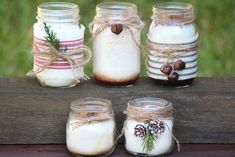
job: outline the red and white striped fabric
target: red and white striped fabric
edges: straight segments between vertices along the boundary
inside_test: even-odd
[[[66,41],[60,41],[61,49],[74,50],[83,45],[84,44],[84,40],[82,37],[81,39]],[[65,69],[71,69],[71,67],[68,61],[64,60],[60,58],[57,59],[57,60],[47,66],[46,69],[60,69],[64,70]],[[36,37],[34,37],[34,43],[37,48],[41,51],[45,50],[49,48],[46,44],[44,39],[40,39]],[[34,55],[34,65],[39,67],[43,65],[46,61],[47,63],[47,57],[40,56]],[[74,60],[75,59],[79,61],[82,61],[83,59],[83,54],[79,55],[74,56]]]

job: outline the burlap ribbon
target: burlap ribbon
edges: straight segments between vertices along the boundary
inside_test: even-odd
[[[174,59],[180,59],[180,56],[194,51],[198,52],[198,41],[192,42],[194,43],[180,44],[163,44],[152,42],[152,41],[148,39],[147,41],[147,45],[148,53],[156,57],[163,58],[168,58],[168,62],[170,61],[174,61]]]
[[[135,34],[132,29],[134,28],[138,30],[141,30],[144,26],[144,24],[139,17],[140,16],[132,16],[122,19],[116,19],[104,18],[95,16],[95,17],[91,23],[89,24],[89,28],[91,32],[93,35],[93,40],[106,28],[107,28],[115,24],[122,24],[124,28],[126,28],[131,34],[131,36],[133,40],[138,47],[142,47],[141,46],[139,42],[137,38],[136,40]],[[97,24],[100,26],[98,28],[94,30],[94,25]]]
[[[61,52],[55,49],[51,44],[47,43],[46,43],[49,48],[46,48],[48,49],[41,51],[34,43],[33,49],[32,51],[35,56],[38,56],[47,58],[47,61],[42,65],[37,68],[32,70],[27,73],[27,76],[35,76],[39,73],[41,72],[58,59],[60,58],[66,61],[68,61],[69,65],[70,65],[77,82],[80,82],[80,78],[79,77],[76,69],[80,67],[86,65],[84,64],[88,63],[91,58],[92,53],[91,52],[91,51],[87,46],[83,45],[73,50],[68,50],[65,52]],[[82,61],[79,61],[73,58],[73,57],[77,55],[81,55],[85,53],[86,59]],[[90,78],[84,74],[86,73],[83,73],[83,80],[84,78],[86,80]]]

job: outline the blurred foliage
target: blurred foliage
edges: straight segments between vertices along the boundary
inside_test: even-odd
[[[201,44],[199,56],[199,76],[231,76],[235,74],[235,16],[235,0],[182,0],[180,1],[192,3],[195,7],[196,15],[197,16],[196,23],[200,36],[200,44]],[[35,16],[36,18],[37,7],[40,3],[47,2],[46,0],[0,0],[0,60],[0,76],[25,76],[26,72],[32,68],[33,63],[31,51],[32,43],[32,26],[36,21]],[[89,22],[91,22],[95,14],[95,8],[96,4],[107,1],[109,0],[66,0],[64,1],[76,3],[80,6],[80,15],[82,16],[81,23],[88,27]],[[145,43],[147,31],[151,21],[152,10],[152,6],[158,2],[163,0],[128,0],[128,1],[136,4],[139,9],[139,14],[146,23],[146,26],[142,33],[142,41]],[[87,28],[85,35],[86,42],[91,48],[91,35]],[[90,75],[92,75],[92,62],[86,66],[86,72]],[[144,61],[142,61],[142,76],[146,76],[145,72]]]

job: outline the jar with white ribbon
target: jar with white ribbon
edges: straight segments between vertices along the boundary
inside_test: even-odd
[[[84,46],[84,35],[85,27],[79,22],[80,18],[79,13],[79,9],[78,5],[72,3],[62,2],[47,2],[49,3],[44,3],[38,6],[38,10],[37,21],[33,26],[34,32],[34,42],[33,46],[34,62],[34,66],[33,70],[28,73],[28,75],[33,75],[37,77],[39,81],[43,86],[60,87],[70,87],[74,86],[78,83],[83,79],[89,79],[84,73],[84,65],[89,61],[91,57],[91,53],[88,47]]]
[[[144,25],[137,14],[137,8],[135,4],[124,2],[106,2],[97,5],[96,10],[96,15],[94,19],[90,24],[90,30],[93,35],[93,66],[94,78],[98,81],[106,84],[117,85],[130,85],[135,83],[139,76],[140,70],[140,40],[141,30]]]

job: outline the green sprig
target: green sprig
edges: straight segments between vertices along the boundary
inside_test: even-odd
[[[154,148],[154,141],[155,141],[157,137],[152,134],[153,133],[148,132],[144,138],[142,144],[143,153],[144,152],[148,153],[151,152]]]
[[[50,25],[49,27],[46,23],[42,23],[44,24],[44,29],[47,35],[45,38],[47,40],[45,41],[49,43],[58,51],[59,51],[61,46],[60,45],[60,40],[56,37],[56,33],[51,30]]]

